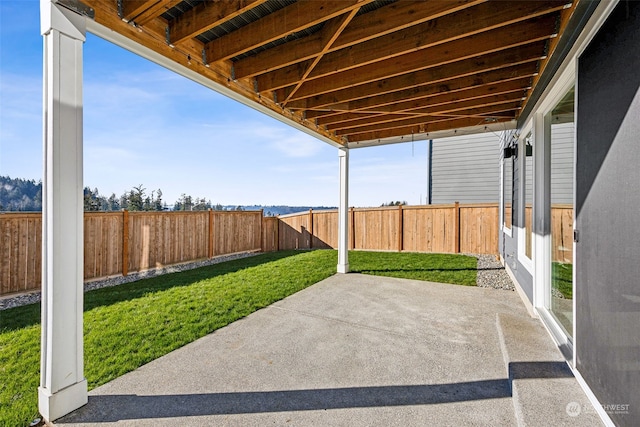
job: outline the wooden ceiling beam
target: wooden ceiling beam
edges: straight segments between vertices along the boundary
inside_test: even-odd
[[[143,2],[148,3],[148,7],[134,12],[127,14],[128,3],[131,3],[131,0],[127,0],[124,4],[125,8],[125,17],[122,18],[128,21],[134,21],[138,25],[144,26],[157,18],[165,12],[181,2],[183,0],[153,0]],[[143,3],[142,1],[136,1],[134,2]]]
[[[431,98],[449,94],[472,91],[490,85],[495,85],[525,78],[529,79],[537,74],[537,64],[532,62],[454,79],[442,82],[371,97],[345,103],[338,106],[351,112],[365,112],[369,109],[383,107],[389,105],[393,106],[400,101],[408,101],[429,100],[424,102],[431,102]],[[334,112],[306,110],[306,117],[310,119],[315,118],[318,124],[327,124],[335,114]]]
[[[330,130],[340,134],[363,127],[382,125],[386,123],[394,124],[396,122],[401,122],[406,117],[430,116],[448,114],[458,114],[461,112],[482,108],[494,108],[503,105],[508,105],[511,109],[513,105],[518,106],[524,97],[524,89],[516,91],[471,99],[460,102],[452,102],[444,104],[417,109],[392,112],[379,116],[375,116],[331,125],[326,127]]]
[[[350,136],[348,139],[350,143],[355,143],[356,147],[358,142],[381,140],[381,139],[397,137],[400,135],[415,135],[421,138],[428,138],[429,133],[439,131],[461,129],[479,125],[486,123],[484,119],[472,118],[441,120],[429,123],[422,126],[416,125],[389,130],[371,132]],[[497,118],[491,122],[493,123],[509,122],[514,119],[507,117],[502,118]]]
[[[266,0],[229,0],[225,1],[217,1],[198,3],[194,8],[189,10],[174,20],[169,22],[169,28],[170,42],[173,44],[179,44],[186,40],[220,25],[253,8],[265,2]]]
[[[133,20],[137,16],[155,4],[159,2],[159,0],[123,0],[122,5],[122,14],[121,18],[126,22]]]
[[[352,135],[395,129],[400,129],[412,126],[417,126],[426,125],[433,122],[455,118],[475,118],[478,122],[497,117],[505,117],[516,118],[513,112],[521,108],[518,102],[517,103],[505,104],[466,110],[461,110],[457,113],[427,114],[418,115],[412,118],[391,121],[368,126],[364,126],[354,129],[336,130],[335,135],[342,137],[346,136],[350,140]],[[403,134],[397,134],[398,136]]]
[[[377,108],[354,113],[345,113],[334,116],[324,117],[316,119],[317,125],[325,125],[333,129],[339,126],[349,125],[363,119],[362,113],[380,113],[384,114],[399,113],[410,113],[416,111],[421,112],[426,108],[446,108],[446,106],[454,103],[462,105],[466,102],[472,102],[477,103],[488,99],[487,97],[499,95],[508,95],[512,99],[516,99],[519,93],[520,99],[523,99],[530,85],[531,77],[527,77],[500,84],[481,86],[462,91],[445,93],[425,99],[403,102],[381,108]]]
[[[564,7],[567,0],[517,1],[494,1],[485,3],[392,33],[386,36],[359,43],[358,45],[326,54],[321,61],[306,78],[309,80],[332,75],[339,72],[363,66],[456,40],[471,36],[560,10]],[[303,78],[297,66],[293,65],[279,70],[257,76],[258,87],[269,90],[295,84]]]
[[[539,60],[545,56],[545,41],[508,49],[416,72],[337,91],[289,103],[287,108],[307,110],[311,109],[330,108],[337,105],[344,106],[348,104],[347,109],[355,109],[359,107],[366,107],[366,99],[370,97],[388,96],[387,102],[392,102],[404,93],[393,95],[396,91],[418,91],[421,87],[434,85],[438,83],[453,85],[452,80],[477,75],[481,73],[503,69],[510,66],[524,64]],[[284,100],[282,91],[277,91],[277,97]],[[357,100],[360,104],[352,105]]]
[[[556,16],[547,16],[511,25],[415,52],[392,58],[379,62],[341,72],[328,76],[306,82],[295,95],[293,99],[300,99],[310,97],[393,77],[490,53],[513,47],[547,39],[556,35],[555,25],[556,21]],[[258,91],[262,90],[258,81]]]
[[[476,110],[481,111],[486,111],[486,113],[476,113],[471,110],[467,113],[457,115],[445,116],[422,116],[411,119],[403,120],[398,120],[384,124],[375,126],[370,126],[368,130],[364,128],[354,129],[335,132],[338,137],[346,138],[350,141],[359,135],[390,131],[392,136],[400,136],[407,135],[403,130],[409,128],[414,128],[413,133],[420,133],[419,129],[428,129],[430,124],[449,120],[462,119],[469,119],[474,120],[476,125],[487,123],[499,118],[504,118],[515,119],[515,115],[514,111],[521,107],[509,106],[503,108],[497,107],[493,109],[489,108]]]
[[[153,51],[178,65],[192,70],[215,84],[226,87],[230,91],[234,92],[238,97],[243,97],[247,103],[255,105],[288,119],[294,121],[307,128],[309,132],[319,135],[338,144],[343,145],[344,141],[333,134],[305,119],[301,113],[285,109],[275,103],[272,97],[256,95],[252,83],[243,81],[235,81],[231,79],[231,65],[225,62],[213,64],[206,66],[197,60],[189,61],[188,54],[193,58],[199,58],[201,46],[197,49],[190,44],[185,44],[179,49],[171,48],[163,38],[159,36],[161,29],[159,25],[161,19],[154,20],[141,31],[137,28],[123,21],[118,15],[117,7],[115,2],[99,0],[82,0],[95,10],[95,22]]]
[[[488,0],[430,1],[417,2],[401,0],[354,18],[349,25],[340,35],[327,52],[331,52],[341,49],[409,27],[486,1]],[[234,66],[235,74],[238,78],[251,77],[288,66],[315,57],[323,48],[323,35],[315,34],[310,36],[281,45],[235,62]]]
[[[283,37],[361,7],[361,0],[335,0],[329,1],[301,0],[266,16],[233,32],[207,43],[205,47],[207,57],[210,62],[215,62],[226,60]]]
[[[301,86],[317,65],[322,59],[324,54],[328,51],[340,34],[352,20],[358,11],[358,9],[353,9],[348,13],[332,19],[325,23],[322,31],[325,42],[323,47],[316,58],[311,61],[306,70],[302,75],[299,81],[289,94],[282,104],[282,105],[286,105],[287,101],[292,97]],[[374,0],[368,0],[369,3]]]
[[[346,136],[350,139],[351,135],[394,129],[425,125],[431,122],[436,121],[443,120],[449,117],[468,118],[476,118],[478,122],[496,116],[505,117],[502,113],[515,111],[521,108],[520,103],[511,101],[506,103],[496,105],[460,110],[456,112],[443,112],[439,114],[421,114],[409,118],[392,120],[386,122],[373,124],[356,128],[335,131],[336,135],[341,136]],[[513,113],[507,116],[515,118]]]

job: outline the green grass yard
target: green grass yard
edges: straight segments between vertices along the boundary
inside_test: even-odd
[[[337,251],[320,250],[308,252],[285,251],[260,255],[102,289],[85,293],[84,323],[85,375],[92,389],[285,297],[316,283],[334,274],[337,261]],[[39,382],[40,334],[40,304],[31,305],[0,311],[0,426],[27,426],[37,415],[37,387]],[[350,252],[350,265],[353,272],[468,285],[476,284],[476,258],[461,255],[363,252]]]
[[[573,284],[572,275],[572,264],[566,263],[552,262],[552,286],[556,289],[563,295],[565,299],[572,299]]]

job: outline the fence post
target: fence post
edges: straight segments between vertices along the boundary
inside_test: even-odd
[[[400,253],[403,249],[403,206],[399,204],[398,209],[398,250]]]
[[[275,237],[275,247],[276,251],[280,251],[279,236],[279,232],[281,220],[280,219],[278,214],[276,217]]]
[[[354,207],[351,207],[350,210],[351,224],[349,236],[350,245],[349,245],[351,250],[355,249],[355,214]]]
[[[455,208],[454,217],[454,253],[460,253],[460,206],[458,201],[456,200],[454,210]]]
[[[209,208],[208,211],[208,257],[210,260],[213,256],[213,212],[212,208]]]
[[[129,213],[127,209],[122,209],[123,215],[123,237],[122,246],[123,244],[122,251],[122,272],[123,276],[128,276],[129,248]]]
[[[260,209],[260,252],[264,252],[264,229],[265,231],[264,222],[264,214],[263,209]]]
[[[308,227],[309,237],[309,249],[312,249],[313,247],[314,224],[313,221],[313,212],[311,208],[309,211],[309,223]]]

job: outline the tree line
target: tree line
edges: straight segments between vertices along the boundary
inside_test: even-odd
[[[218,210],[225,210],[229,209],[219,204],[214,204],[208,199],[193,196],[183,193],[177,201],[172,205],[163,200],[163,191],[159,189],[149,191],[141,183],[117,197],[114,192],[108,197],[101,194],[97,188],[85,187],[83,192],[84,198],[84,211],[118,211],[124,209],[131,211],[198,211],[211,209]],[[17,178],[13,179],[7,176],[0,176],[0,211],[42,211],[42,182]],[[242,206],[237,206],[234,210],[242,210]]]

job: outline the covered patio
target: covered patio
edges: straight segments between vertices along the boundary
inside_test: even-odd
[[[83,124],[82,120],[83,44],[88,31],[336,147],[339,179],[338,273],[348,273],[349,151],[357,148],[480,132],[517,130],[504,141],[503,159],[521,157],[501,185],[511,193],[502,200],[502,257],[530,314],[545,313],[550,296],[550,125],[556,96],[576,84],[579,59],[584,58],[582,71],[594,70],[593,82],[604,83],[612,72],[621,73],[615,82],[629,84],[618,93],[637,94],[637,57],[626,53],[636,45],[638,9],[630,2],[575,0],[495,1],[475,0],[436,1],[374,0],[243,0],[219,1],[165,0],[41,0],[44,62],[43,299],[40,411],[46,420],[55,420],[87,403],[87,383],[83,372],[82,255]],[[637,304],[636,263],[629,263],[616,280],[592,281],[594,292],[607,292],[601,282],[620,286],[623,299],[605,310],[595,310],[606,298],[591,298],[570,279],[577,296],[573,337],[554,335],[556,341],[571,350],[564,359],[536,319],[528,319],[517,294],[484,294],[482,290],[446,288],[408,284],[407,294],[379,279],[364,287],[359,276],[338,276],[95,391],[94,402],[66,421],[144,420],[150,424],[176,417],[223,417],[243,425],[282,413],[297,417],[333,414],[338,425],[361,413],[362,426],[387,416],[390,423],[404,417],[436,420],[433,424],[461,424],[451,419],[452,413],[493,424],[529,423],[526,418],[544,416],[544,425],[567,424],[579,417],[564,417],[583,411],[596,418],[583,396],[566,370],[566,360],[601,418],[611,424],[603,405],[627,408],[625,413],[612,415],[621,425],[628,424],[637,408],[637,332],[635,317],[610,316],[628,301]],[[632,117],[639,103],[586,83],[582,99],[573,90],[576,114],[586,113],[579,126],[600,122],[602,100],[617,105],[603,112]],[[597,248],[599,243],[577,245],[607,235],[588,223],[568,244],[579,250]],[[515,262],[527,231],[531,235],[529,274]],[[603,261],[576,255],[578,278],[588,267],[604,273]],[[636,180],[616,178],[606,182],[627,199]],[[531,225],[525,226],[525,203],[517,199],[527,188],[534,193]],[[521,171],[532,151],[534,180],[530,189]],[[624,128],[620,139],[636,157],[634,131]],[[605,161],[586,149],[584,159],[596,162],[576,171],[596,170]],[[632,234],[621,232],[621,251],[638,248]],[[635,129],[636,121],[615,118],[609,137],[623,125]],[[610,330],[619,330],[620,355],[611,350]],[[336,294],[306,304],[303,299],[328,289]],[[578,127],[576,141],[580,151],[591,142]],[[529,150],[520,131],[532,132],[536,148]],[[199,347],[211,345],[216,350],[196,363],[187,359],[208,354]],[[262,315],[273,319],[257,320],[268,330],[246,326]],[[599,59],[598,53],[609,52],[619,62]],[[620,155],[615,162],[634,164],[632,156]],[[604,210],[596,210],[602,223],[610,222]],[[624,169],[611,162],[607,169],[618,174]],[[257,354],[273,363],[261,366]],[[638,228],[629,214],[628,229]],[[545,399],[548,392],[559,397],[552,402]],[[608,203],[607,189],[598,200]],[[184,362],[172,363],[172,357],[184,357]],[[236,365],[235,355],[247,360]],[[359,365],[351,374],[348,363]],[[287,369],[299,372],[285,377]]]
[[[277,425],[339,425],[360,426],[383,425],[497,425],[531,425],[598,426],[602,423],[541,323],[528,315],[516,292],[354,274],[336,275],[257,312],[90,392],[88,405],[55,422],[59,426],[118,425],[183,426],[222,425],[254,426]]]

